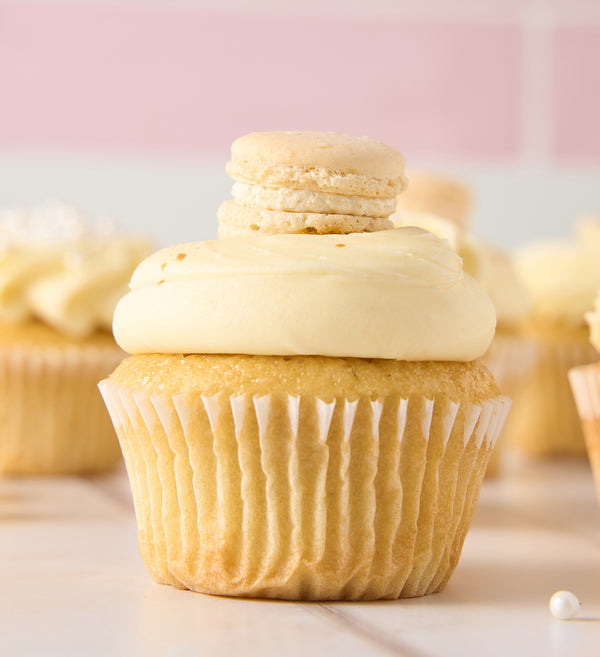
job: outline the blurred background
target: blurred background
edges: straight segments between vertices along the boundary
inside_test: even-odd
[[[249,131],[283,129],[333,130],[374,137],[398,147],[406,156],[409,169],[429,169],[461,177],[474,188],[473,232],[508,248],[541,236],[567,236],[578,213],[600,211],[600,1],[594,0],[246,0],[0,0],[0,207],[28,204],[56,197],[114,217],[124,226],[150,232],[163,244],[216,237],[216,209],[230,194],[231,183],[224,170],[232,140]]]

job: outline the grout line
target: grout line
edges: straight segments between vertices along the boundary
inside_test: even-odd
[[[398,640],[390,637],[384,634],[379,630],[370,626],[363,621],[355,618],[334,607],[332,607],[325,603],[317,603],[317,606],[325,611],[328,615],[332,616],[337,623],[352,631],[354,633],[376,644],[381,648],[398,657],[431,657],[430,653],[425,653]]]
[[[499,499],[503,500],[503,511],[508,515],[510,515],[512,523],[511,530],[514,529],[515,521],[528,527],[546,531],[555,531],[575,537],[580,540],[596,547],[600,546],[600,534],[595,527],[589,527],[585,525],[574,522],[564,518],[550,517],[538,513],[530,508],[523,509],[511,500],[507,501],[501,492]],[[514,482],[507,478],[504,482],[498,482],[509,490]],[[477,528],[477,521],[475,516],[475,520],[472,526]],[[505,526],[500,523],[496,526],[503,528]],[[554,471],[551,476],[554,476]]]
[[[115,477],[119,475],[111,475],[109,479],[101,475],[95,476],[84,476],[78,477],[81,481],[89,485],[104,496],[117,504],[121,510],[129,511],[128,515],[133,515],[133,503],[129,492],[121,492],[122,488],[119,484],[115,484]]]
[[[521,18],[523,61],[521,84],[521,158],[526,162],[552,161],[554,120],[552,102],[552,96],[554,65],[552,43],[553,33],[556,27],[556,22],[550,12],[535,7],[525,12]]]

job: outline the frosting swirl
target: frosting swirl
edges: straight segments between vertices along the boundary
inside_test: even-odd
[[[465,271],[475,278],[489,295],[495,307],[498,326],[509,327],[518,326],[524,322],[530,311],[530,302],[525,288],[516,271],[510,256],[502,250],[472,237],[467,237],[458,249],[458,253],[463,259],[463,267]]]
[[[117,305],[112,326],[118,343],[129,353],[235,353],[265,355],[312,355],[415,360],[472,360],[486,352],[494,333],[495,317],[492,303],[479,285],[462,271],[462,261],[442,240],[416,227],[345,235],[284,234],[186,244],[160,250],[139,265],[132,278],[129,292]]]
[[[466,233],[457,227],[455,223],[443,217],[428,213],[400,210],[391,217],[396,226],[417,226],[429,231],[438,236],[447,240],[451,248],[459,254],[463,260],[463,269],[480,283],[493,302],[499,327],[511,327],[521,324],[526,318],[530,309],[530,302],[524,285],[517,273],[512,259],[509,254]]]
[[[600,286],[600,221],[580,223],[577,231],[578,239],[572,242],[558,241],[535,244],[521,249],[517,254],[516,260],[518,272],[523,280],[532,300],[532,312],[534,319],[556,324],[581,327],[585,325],[584,314],[593,308],[596,293]]]
[[[36,319],[46,323],[65,335],[83,337],[97,330],[110,330],[114,308],[119,298],[127,292],[127,282],[134,268],[150,249],[148,241],[135,237],[122,237],[106,219],[91,224],[75,209],[56,202],[51,202],[27,212],[20,210],[5,212],[0,217],[0,322],[15,324]]]
[[[462,240],[462,230],[452,221],[444,217],[432,213],[413,211],[411,212],[403,209],[399,209],[393,214],[390,217],[395,227],[416,226],[434,234],[439,237],[448,241],[450,247],[456,252]]]

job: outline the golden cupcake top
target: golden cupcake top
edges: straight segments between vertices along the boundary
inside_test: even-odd
[[[89,335],[98,330],[110,331],[113,311],[117,301],[127,290],[127,283],[135,267],[150,250],[148,241],[138,237],[121,235],[110,220],[101,218],[93,220],[74,208],[55,201],[27,210],[11,210],[0,214],[0,324],[17,324],[37,320],[68,336],[81,337]]]
[[[596,218],[587,218],[577,223],[575,240],[558,240],[536,243],[519,250],[516,257],[517,270],[525,285],[532,301],[532,315],[534,320],[549,324],[583,327],[585,323],[584,317],[585,313],[592,310],[597,291],[600,287],[600,220]]]
[[[462,270],[462,260],[442,240],[416,227],[377,232],[336,235],[280,234],[186,244],[160,250],[140,264],[132,278],[129,293],[118,303],[112,328],[118,343],[129,353],[207,353],[273,355],[312,355],[413,360],[470,361],[486,352],[495,331],[495,315],[492,303],[481,287]]]

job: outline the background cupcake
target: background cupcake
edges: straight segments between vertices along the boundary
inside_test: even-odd
[[[508,253],[497,247],[486,243],[471,236],[467,236],[457,249],[463,260],[463,268],[478,281],[490,296],[495,308],[497,321],[495,336],[488,350],[481,359],[494,375],[503,394],[508,395],[513,401],[511,415],[523,404],[527,403],[520,393],[525,381],[535,367],[537,355],[535,342],[523,334],[523,328],[529,315],[531,304],[526,289],[515,268],[513,260]],[[488,465],[487,475],[492,476],[500,473],[507,446],[511,440],[509,434],[511,425],[510,417]]]
[[[569,378],[580,418],[587,450],[595,480],[599,503],[600,505],[600,362],[596,361],[592,364],[571,369],[569,373]],[[600,291],[599,289],[594,310],[586,314],[586,319],[590,329],[590,340],[596,351],[600,354]]]
[[[294,599],[369,599],[417,596],[442,590],[456,565],[474,510],[488,458],[509,406],[489,372],[476,358],[488,349],[495,325],[493,306],[479,285],[461,271],[461,259],[436,237],[416,228],[343,235],[280,234],[186,244],[159,251],[139,265],[131,281],[131,292],[119,302],[114,319],[115,336],[131,354],[100,387],[121,441],[135,501],[141,551],[146,566],[157,581],[213,594]]]
[[[393,216],[396,226],[413,225],[421,227],[447,240],[452,249],[462,258],[464,271],[476,279],[492,300],[496,314],[496,330],[492,343],[482,359],[486,366],[492,371],[501,391],[513,400],[512,410],[523,402],[519,394],[523,382],[534,366],[537,354],[535,342],[523,335],[523,328],[531,306],[525,287],[517,273],[512,259],[508,253],[497,247],[489,244],[460,229],[448,219],[427,213],[399,211]],[[501,436],[490,459],[486,474],[490,476],[499,474],[507,440]]]
[[[0,444],[0,471],[12,474],[91,472],[108,469],[120,458],[118,445],[96,389],[96,383],[122,359],[123,353],[114,342],[110,329],[113,309],[118,299],[126,290],[126,284],[135,266],[150,248],[145,240],[120,236],[109,221],[100,219],[92,222],[75,209],[56,202],[50,202],[38,208],[5,212],[0,217],[0,422],[3,429]]]
[[[398,199],[398,211],[432,214],[442,217],[450,221],[461,231],[468,228],[472,210],[472,195],[468,186],[460,180],[444,175],[431,172],[410,172],[406,191]]]
[[[511,437],[516,447],[526,453],[543,455],[562,454],[580,455],[585,453],[585,445],[567,376],[569,368],[595,361],[596,353],[589,341],[589,332],[584,319],[585,313],[593,308],[595,294],[600,285],[600,221],[591,219],[579,223],[575,241],[569,242],[551,242],[534,244],[519,251],[516,258],[517,268],[532,300],[532,312],[524,333],[535,341],[538,354],[536,367],[527,381],[523,393],[526,402],[515,407],[508,424]]]

